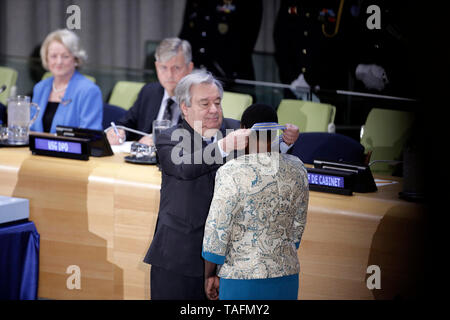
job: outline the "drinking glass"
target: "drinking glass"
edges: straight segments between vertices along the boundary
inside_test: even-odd
[[[153,141],[156,148],[157,139],[158,135],[164,130],[165,130],[171,127],[171,121],[169,120],[154,120],[153,123],[153,129],[152,133]]]
[[[0,142],[2,143],[6,143],[8,138],[8,127],[0,125]]]

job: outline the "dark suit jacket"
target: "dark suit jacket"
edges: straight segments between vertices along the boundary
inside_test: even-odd
[[[0,105],[0,124],[2,123],[6,126],[7,119],[6,110],[6,106],[4,106],[1,102]]]
[[[187,276],[203,276],[204,270],[204,263],[201,255],[204,227],[213,195],[216,171],[222,164],[208,164],[202,160],[198,163],[207,145],[201,138],[184,120],[182,123],[165,131],[158,136],[157,148],[162,170],[162,180],[158,220],[153,240],[147,253],[144,262]],[[225,129],[239,129],[239,122],[231,119],[224,119],[220,132],[225,136]],[[181,155],[191,163],[175,164],[172,159],[175,155]],[[171,134],[177,129],[184,129],[183,134],[175,141],[171,141]],[[217,143],[209,145],[207,151],[217,147]],[[219,150],[215,149],[210,154],[214,155]]]
[[[164,89],[159,82],[154,82],[146,85],[142,88],[135,103],[127,112],[116,124],[124,126],[148,133],[152,133],[152,123],[157,117],[164,93]],[[127,136],[127,140],[139,140],[141,136],[128,132],[126,132]]]

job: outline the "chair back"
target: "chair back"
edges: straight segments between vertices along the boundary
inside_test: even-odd
[[[11,68],[7,67],[0,67],[0,87],[1,87],[6,84],[6,90],[1,93],[0,94],[0,103],[4,104],[6,107],[7,103],[7,100],[9,97],[12,89],[16,84],[18,73],[17,71]]]
[[[357,141],[344,135],[336,133],[320,132],[305,132],[300,133],[299,137],[292,148],[292,154],[300,158],[304,163],[313,164],[315,159],[334,161],[350,162],[360,164],[364,164],[364,147]]]
[[[105,103],[104,105],[103,114],[103,119],[102,123],[103,129],[105,129],[111,126],[111,122],[117,122],[120,118],[124,116],[126,112],[126,110],[120,107],[113,105]]]
[[[225,118],[229,118],[241,121],[241,117],[246,108],[252,104],[253,100],[252,96],[248,94],[237,93],[224,91],[223,96],[222,103],[223,115]]]
[[[360,142],[365,148],[365,152],[371,152],[370,161],[379,160],[401,160],[402,156],[403,148],[407,140],[411,133],[411,129],[414,121],[414,113],[402,111],[385,109],[373,108],[369,113],[366,120]],[[385,163],[375,163],[370,167],[373,173],[385,175],[391,175],[395,169],[395,166]]]
[[[282,99],[277,110],[279,124],[291,123],[299,127],[300,132],[328,132],[330,123],[334,123],[334,119],[336,111],[335,107],[329,104],[318,103],[314,102],[300,100],[286,99]]]
[[[114,87],[109,100],[109,104],[115,105],[127,110],[133,105],[137,98],[140,91],[145,84],[145,82],[120,81],[118,81]]]
[[[46,71],[42,77],[42,81],[43,80],[52,76],[52,73],[48,71],[47,72]],[[83,74],[83,76],[84,76],[88,79],[95,83],[96,83],[96,81],[95,77],[89,75]]]

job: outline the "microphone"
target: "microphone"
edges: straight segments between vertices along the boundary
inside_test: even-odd
[[[4,85],[0,87],[0,94],[4,91],[5,91],[7,87],[8,86]]]

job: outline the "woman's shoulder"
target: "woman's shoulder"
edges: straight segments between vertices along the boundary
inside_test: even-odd
[[[51,86],[51,85],[53,81],[53,76],[40,80],[38,83],[36,83],[34,87],[36,89],[34,90],[43,88],[47,86]]]
[[[80,71],[76,70],[73,75],[72,78],[73,81],[80,83],[86,86],[97,86],[92,80],[88,78],[83,74]]]
[[[297,157],[293,155],[287,154],[281,154],[280,168],[281,167],[283,167],[288,174],[289,175],[293,175],[296,173],[302,175],[306,175],[307,171],[305,166],[303,162]]]
[[[91,90],[100,91],[100,89],[98,85],[88,78],[78,71],[76,71],[71,81],[75,82],[74,83],[74,88],[77,90],[84,90],[82,91]]]
[[[289,154],[281,154],[281,158],[287,163],[293,166],[304,166],[304,163],[296,156]]]

